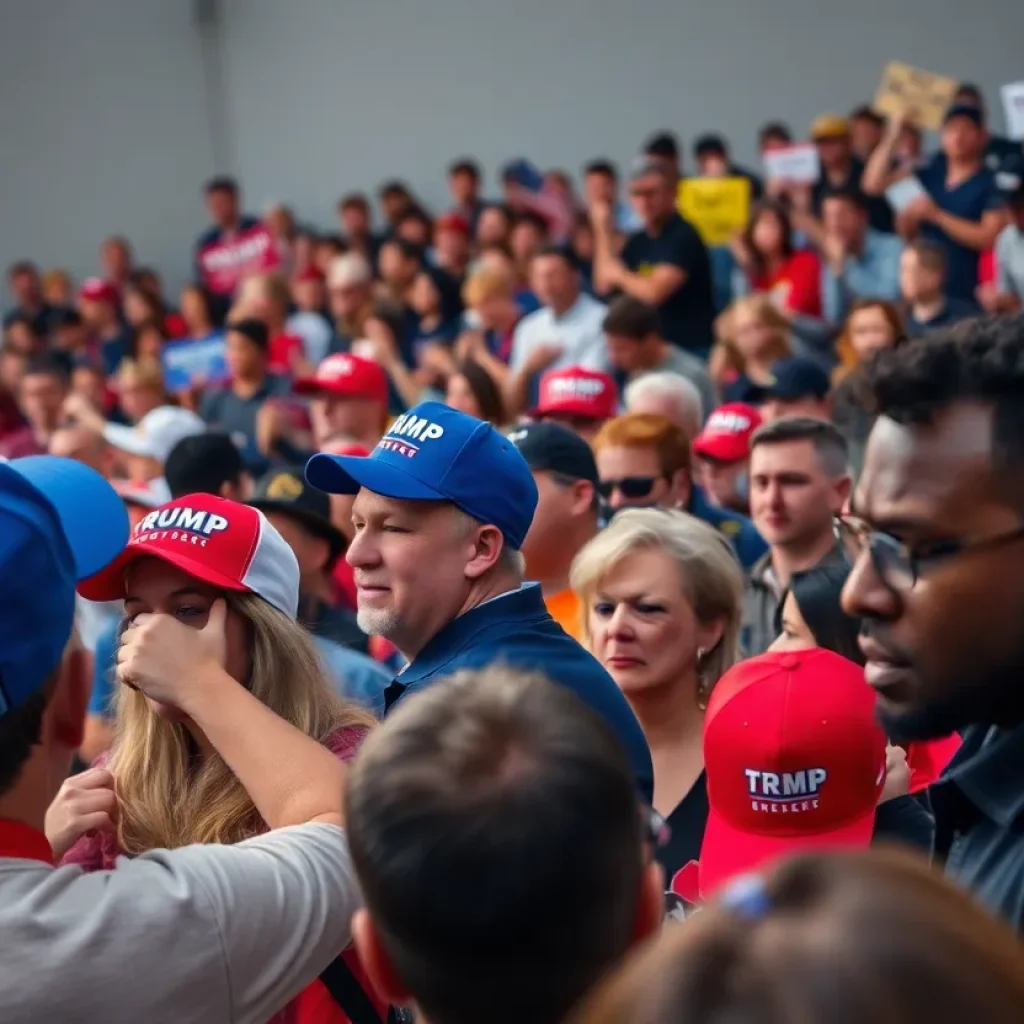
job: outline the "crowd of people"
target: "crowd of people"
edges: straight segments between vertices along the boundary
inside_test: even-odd
[[[735,165],[721,136],[699,137],[689,165],[674,134],[652,135],[623,179],[607,159],[587,162],[580,179],[518,159],[500,170],[501,196],[489,200],[479,164],[462,158],[448,167],[451,207],[434,215],[398,179],[379,189],[380,224],[367,195],[343,195],[331,231],[301,225],[284,205],[250,217],[235,180],[216,177],[204,189],[211,226],[197,241],[190,282],[174,300],[121,236],[102,242],[98,275],[79,283],[26,259],[11,266],[0,366],[0,1004],[4,1021],[238,1021],[246,1024],[736,1022],[753,1024],[1020,1021],[1024,999],[1024,689],[1024,314],[1024,149],[990,132],[980,90],[964,83],[946,114],[934,155],[912,121],[863,108],[809,126],[821,170],[817,182],[782,181]],[[743,178],[752,200],[746,222],[722,245],[679,212],[686,181]],[[799,141],[778,121],[761,130],[762,154]]]

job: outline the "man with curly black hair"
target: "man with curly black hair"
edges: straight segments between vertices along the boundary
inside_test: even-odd
[[[841,529],[855,563],[843,594],[845,610],[863,619],[861,645],[867,660],[866,677],[878,692],[880,713],[891,734],[914,740],[962,731],[963,745],[932,792],[937,818],[937,854],[946,857],[948,870],[1023,929],[1024,925],[1024,316],[972,320],[881,354],[865,369],[866,398],[878,417],[868,441],[863,472]]]

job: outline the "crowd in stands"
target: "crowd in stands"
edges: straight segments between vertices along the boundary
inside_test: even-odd
[[[1018,1022],[1024,1013],[1024,639],[1024,148],[991,132],[982,93],[964,83],[945,115],[934,154],[913,121],[860,108],[808,126],[820,169],[816,182],[784,181],[734,163],[724,137],[653,134],[626,171],[595,157],[576,176],[513,160],[490,189],[475,159],[448,166],[449,207],[431,212],[401,179],[339,199],[335,226],[304,226],[284,204],[251,216],[235,179],[214,177],[203,192],[210,225],[195,244],[188,284],[174,297],[122,236],[102,241],[96,275],[80,282],[26,258],[10,266],[0,365],[0,1011],[3,1021],[238,1021],[246,1024],[740,1022],[747,1024]],[[750,211],[724,244],[680,212],[686,183],[742,179]],[[762,157],[801,141],[780,121],[759,133]]]

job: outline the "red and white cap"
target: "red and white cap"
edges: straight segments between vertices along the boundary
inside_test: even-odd
[[[117,305],[120,300],[119,292],[115,285],[105,279],[97,277],[90,277],[83,282],[79,291],[79,298],[86,301],[101,302]]]
[[[815,649],[796,652],[772,652],[741,662],[724,675],[714,689],[706,711],[703,739],[709,810],[699,864],[700,894],[706,899],[732,877],[756,870],[770,860],[800,851],[824,848],[865,848],[871,843],[876,809],[886,776],[886,737],[875,718],[875,694],[865,681],[862,667],[830,651]]]
[[[310,377],[298,378],[293,385],[295,393],[308,395],[326,393],[341,397],[365,398],[388,404],[388,380],[384,369],[373,360],[349,353],[337,353],[326,358],[319,364],[314,375]]]
[[[693,451],[696,455],[724,463],[737,462],[750,456],[752,434],[762,425],[762,417],[758,409],[744,403],[727,403],[715,409],[693,443]]]
[[[146,515],[134,530],[124,551],[104,570],[78,585],[81,596],[92,601],[114,601],[125,597],[125,571],[132,562],[143,557],[159,558],[201,581],[222,589],[256,594],[291,618],[297,617],[299,590],[299,567],[292,549],[259,509],[207,494],[193,494],[173,500]]]
[[[537,418],[552,416],[569,416],[600,421],[611,418],[616,414],[618,402],[617,389],[613,378],[608,374],[578,366],[549,371],[541,377],[539,385],[539,401],[530,416]]]

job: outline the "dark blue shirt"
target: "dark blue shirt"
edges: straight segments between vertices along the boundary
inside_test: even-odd
[[[981,309],[972,301],[956,298],[948,298],[940,312],[934,317],[926,321],[917,320],[911,310],[907,310],[905,321],[908,337],[917,337],[932,330],[952,324],[964,319],[980,315]]]
[[[731,543],[739,561],[745,570],[749,570],[768,550],[767,544],[747,517],[735,512],[713,506],[709,503],[700,488],[693,485],[688,512],[719,530]]]
[[[999,209],[1003,204],[997,189],[993,172],[984,166],[973,176],[952,189],[947,188],[947,162],[944,154],[939,153],[917,174],[920,182],[940,209],[952,215],[969,221],[980,222],[984,213],[990,210]],[[972,301],[978,284],[978,267],[980,252],[965,246],[954,240],[935,224],[925,223],[921,225],[921,236],[940,244],[945,252],[947,268],[947,292],[951,297]]]
[[[650,805],[653,797],[653,772],[649,749],[639,723],[614,680],[597,661],[561,628],[546,609],[539,584],[530,583],[519,590],[485,602],[453,620],[434,637],[385,692],[388,711],[403,697],[465,669],[480,669],[497,662],[522,670],[542,673],[556,683],[573,691],[612,728],[622,743],[632,765],[642,798]]]

